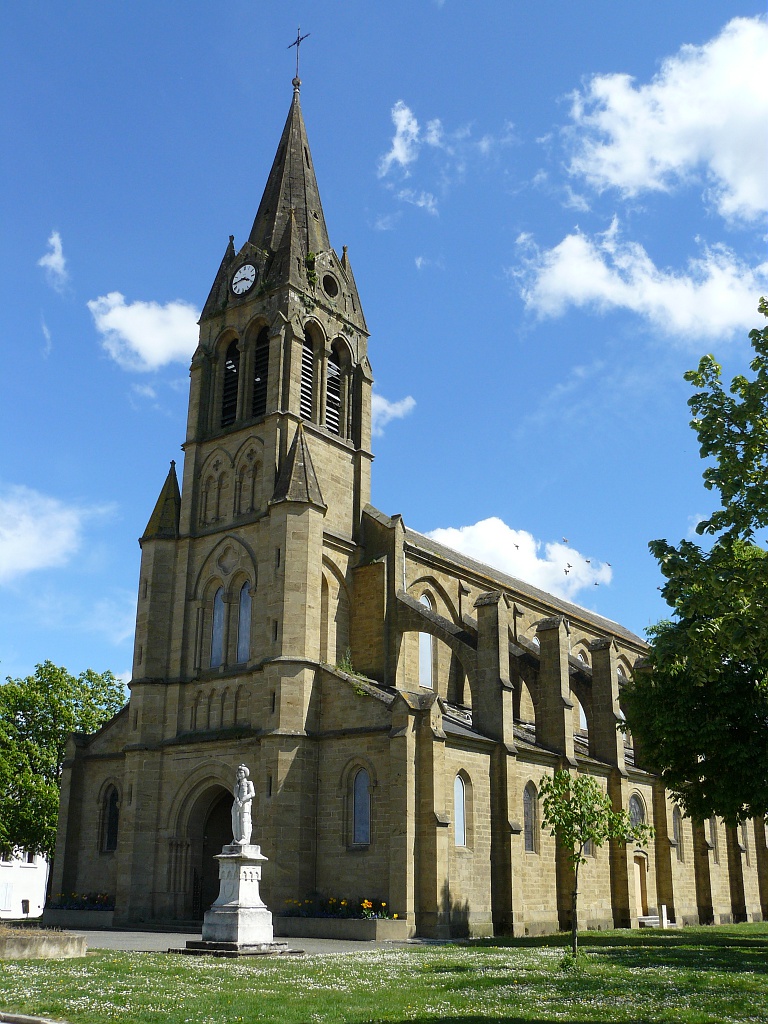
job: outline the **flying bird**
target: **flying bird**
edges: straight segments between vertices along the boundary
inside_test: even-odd
[[[562,539],[563,543],[568,543],[568,539],[564,537]]]

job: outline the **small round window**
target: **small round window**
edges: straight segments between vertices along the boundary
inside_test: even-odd
[[[332,298],[336,297],[339,291],[339,287],[335,278],[331,274],[326,274],[323,278],[322,285],[323,283],[323,288],[327,295]]]

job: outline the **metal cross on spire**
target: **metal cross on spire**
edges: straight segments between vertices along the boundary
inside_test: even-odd
[[[289,45],[289,49],[295,46],[297,51],[296,56],[296,75],[293,84],[298,85],[300,84],[299,73],[299,62],[300,44],[311,34],[309,33],[302,36],[300,30],[300,25],[297,30],[297,38]]]

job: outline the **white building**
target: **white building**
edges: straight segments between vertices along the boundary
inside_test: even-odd
[[[43,856],[19,850],[12,855],[0,854],[0,918],[12,918],[37,917],[41,916],[45,903],[48,872],[48,863]]]

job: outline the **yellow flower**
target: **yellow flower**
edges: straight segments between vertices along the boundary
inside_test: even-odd
[[[387,906],[386,902],[382,901],[381,904],[382,907],[386,907]]]
[[[399,915],[396,913],[394,914],[393,915],[393,919],[398,919]]]

